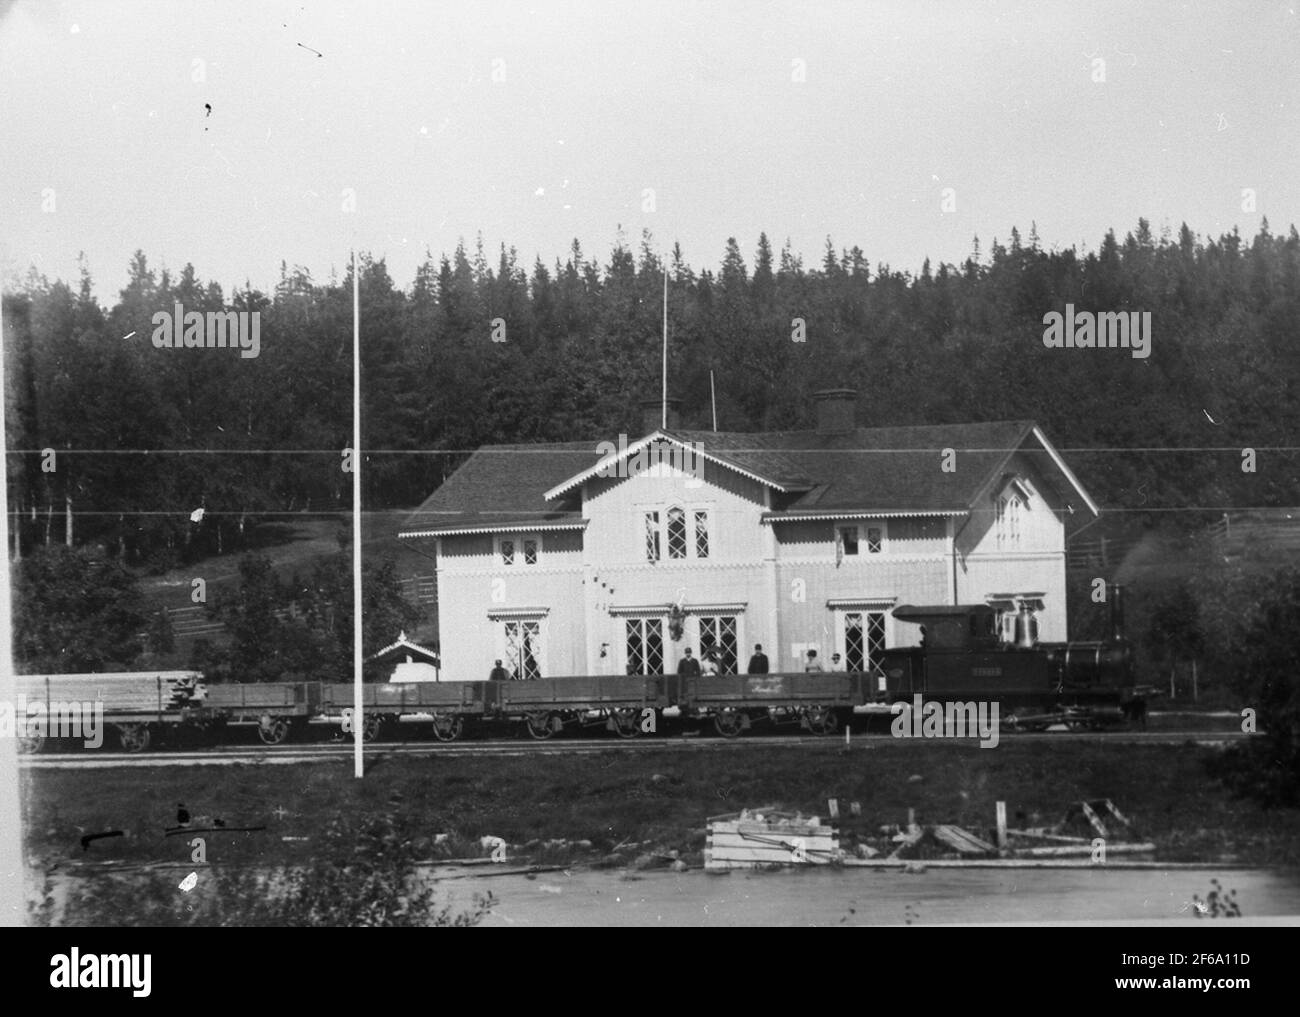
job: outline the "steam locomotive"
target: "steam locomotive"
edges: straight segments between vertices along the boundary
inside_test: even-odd
[[[1133,650],[1124,634],[1122,586],[1110,585],[1106,592],[1110,609],[1109,632],[1106,640],[1040,644],[1033,612],[1023,601],[1014,619],[1012,639],[1004,639],[995,610],[985,605],[920,607],[902,606],[893,609],[894,619],[922,626],[920,646],[884,650],[878,662],[881,677],[876,699],[888,702],[911,701],[916,694],[926,701],[996,701],[1015,726],[1040,729],[1060,722],[1071,728],[1098,728],[1115,721],[1145,722],[1147,690],[1135,686]]]
[[[196,672],[161,672],[126,675],[42,675],[18,679],[20,690],[31,699],[99,702],[123,749],[140,752],[158,736],[198,730],[225,741],[229,729],[254,728],[262,742],[273,746],[322,724],[369,740],[402,727],[425,727],[440,741],[455,741],[468,727],[486,731],[512,726],[535,739],[548,739],[566,730],[598,727],[627,738],[685,727],[712,726],[717,733],[730,738],[756,728],[793,726],[819,734],[831,734],[863,714],[895,712],[898,702],[997,702],[1004,725],[1035,730],[1058,724],[1077,729],[1145,721],[1145,691],[1135,686],[1132,648],[1123,633],[1122,588],[1109,588],[1110,630],[1107,639],[1090,642],[1039,643],[1032,610],[1022,603],[1012,626],[1013,638],[1004,638],[995,611],[986,605],[900,606],[892,611],[896,620],[922,626],[919,646],[883,650],[870,672],[725,676],[576,676],[501,682],[396,682],[363,685],[363,724],[353,725],[353,685],[317,682],[204,684]],[[27,730],[23,748],[36,752],[46,740],[46,731]]]

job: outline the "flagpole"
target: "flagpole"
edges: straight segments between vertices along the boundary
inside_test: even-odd
[[[353,652],[354,686],[353,706],[354,778],[362,778],[364,773],[363,749],[364,745],[363,689],[362,680],[362,650],[361,487],[361,384],[359,290],[359,277],[355,247],[352,252],[353,272],[353,429],[352,452],[353,487],[353,524],[352,529],[353,563]]]
[[[668,272],[665,266],[664,275],[663,306],[663,336],[661,414],[661,427],[666,430],[667,426],[667,406],[668,336],[667,305]]]
[[[26,921],[24,885],[26,878],[22,839],[22,819],[20,805],[20,787],[16,738],[0,737],[0,927],[22,927]],[[10,562],[9,555],[9,523],[7,493],[7,455],[0,455],[0,546],[5,547],[4,575],[0,577],[0,702],[11,704],[15,702],[16,682],[12,659]],[[0,308],[0,421],[5,420],[5,394],[7,383],[5,371],[3,313]],[[26,724],[27,716],[14,717],[15,726]],[[21,522],[15,516],[14,524],[16,535]],[[0,441],[8,448],[4,436],[0,434]]]

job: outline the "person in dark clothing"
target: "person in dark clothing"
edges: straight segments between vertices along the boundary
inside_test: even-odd
[[[767,656],[763,653],[761,644],[756,644],[746,672],[751,675],[765,674],[769,673],[769,664]]]
[[[697,677],[701,675],[701,669],[699,661],[693,657],[691,649],[688,646],[684,651],[684,658],[679,662],[676,673],[680,676],[686,676]]]
[[[495,660],[495,666],[491,671],[489,677],[490,681],[508,681],[508,675],[502,664],[502,660]]]

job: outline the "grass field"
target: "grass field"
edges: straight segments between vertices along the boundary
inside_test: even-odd
[[[165,836],[183,802],[197,824],[206,816],[223,819],[228,829],[204,835],[211,864],[273,865],[305,862],[330,818],[342,812],[356,818],[398,813],[411,821],[417,855],[428,859],[482,856],[479,837],[504,837],[512,860],[616,865],[675,852],[690,866],[701,862],[708,817],[760,806],[827,815],[827,797],[861,804],[861,819],[843,821],[845,840],[905,821],[911,807],[920,823],[956,823],[987,837],[997,800],[1006,800],[1011,827],[1051,825],[1074,800],[1108,797],[1132,820],[1136,834],[1157,844],[1157,860],[1300,866],[1300,810],[1265,810],[1234,797],[1206,775],[1205,762],[1216,750],[1189,744],[1004,743],[994,751],[951,742],[888,742],[876,746],[750,749],[742,752],[701,747],[697,751],[496,757],[387,757],[375,749],[364,781],[352,780],[350,760],[305,765],[33,771],[26,776],[25,826],[28,857],[49,864],[111,860],[138,863],[189,861],[191,834]],[[82,835],[120,829],[127,836],[96,841],[83,851]],[[264,831],[243,833],[228,828],[263,825]]]

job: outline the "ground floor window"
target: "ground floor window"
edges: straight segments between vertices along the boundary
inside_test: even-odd
[[[844,668],[849,672],[865,672],[870,670],[873,663],[877,661],[885,648],[885,613],[874,611],[852,611],[844,613]]]
[[[700,616],[698,620],[699,626],[699,655],[702,660],[712,648],[718,650],[719,674],[732,675],[738,674],[737,617],[733,615],[723,616]]]
[[[539,662],[540,650],[540,621],[506,620],[501,622],[502,628],[501,635],[504,648],[503,663],[510,678],[514,680],[529,680],[541,678],[541,671]]]
[[[628,618],[626,622],[626,664],[627,675],[658,675],[664,673],[663,620],[658,618]]]

